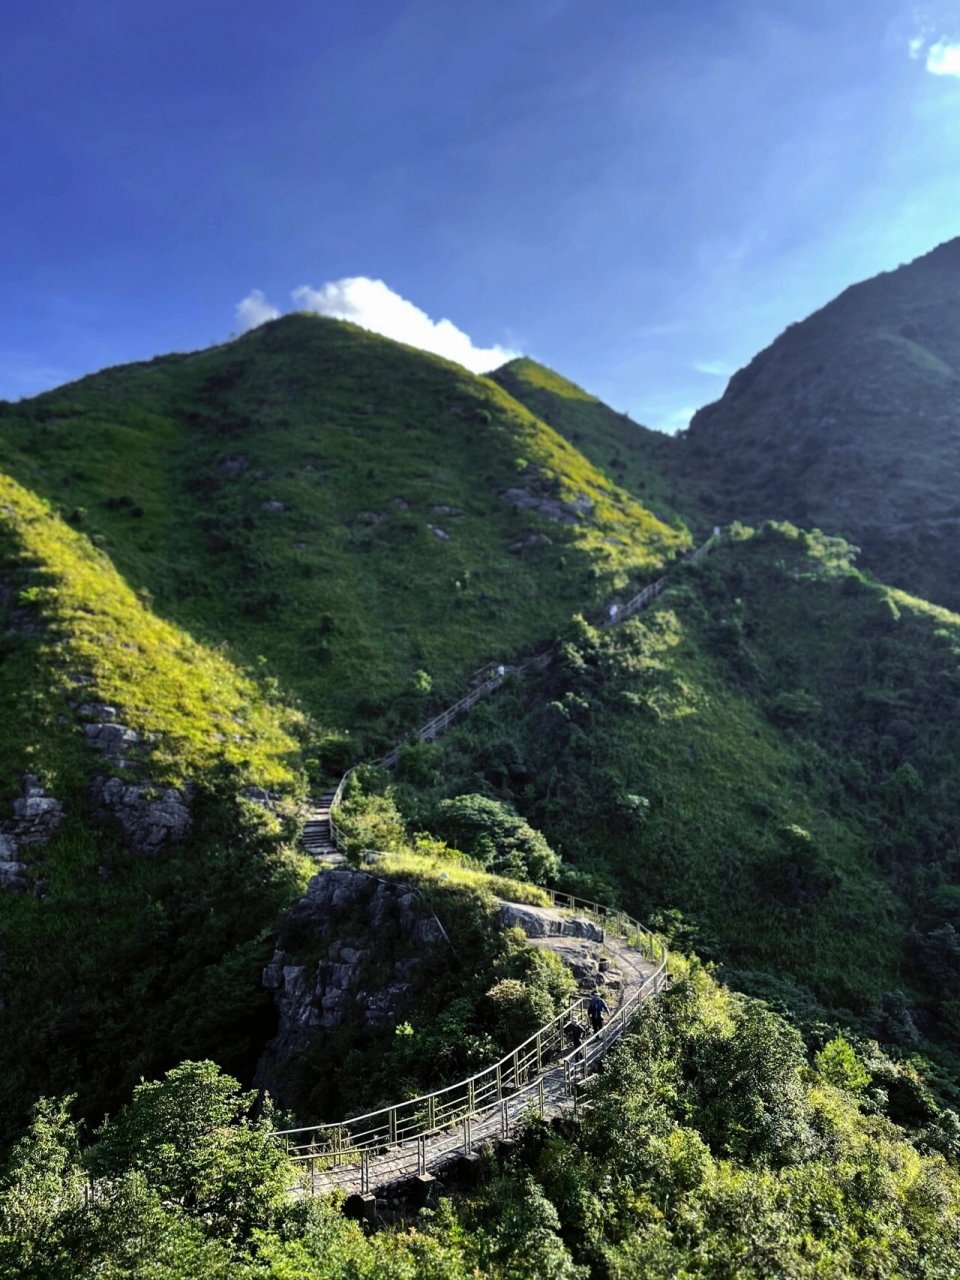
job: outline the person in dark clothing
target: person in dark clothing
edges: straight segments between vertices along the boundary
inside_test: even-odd
[[[563,1028],[565,1038],[570,1045],[574,1048],[578,1048],[582,1043],[585,1037],[585,1028],[580,1024],[571,1020]]]
[[[609,1011],[606,1003],[599,993],[595,993],[590,1002],[588,1008],[588,1014],[594,1033],[599,1032],[603,1026],[604,1020]]]

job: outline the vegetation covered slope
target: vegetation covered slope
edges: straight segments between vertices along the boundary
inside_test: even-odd
[[[960,574],[954,552],[960,521],[956,482],[960,456],[960,242],[955,239],[910,264],[850,288],[829,305],[787,331],[732,379],[722,399],[697,413],[678,454],[678,483],[700,496],[717,521],[782,519],[844,535],[863,548],[863,564],[884,580],[954,609],[960,607]]]
[[[588,1107],[551,1125],[531,1119],[513,1156],[481,1163],[479,1185],[412,1223],[390,1221],[371,1234],[343,1217],[334,1203],[286,1194],[297,1174],[267,1132],[270,1120],[250,1120],[252,1100],[209,1062],[185,1063],[161,1081],[140,1084],[129,1106],[105,1125],[96,1143],[74,1125],[61,1102],[46,1102],[0,1174],[0,1267],[20,1280],[60,1280],[119,1276],[159,1280],[201,1275],[211,1280],[342,1280],[464,1280],[481,1275],[496,1280],[676,1280],[849,1280],[953,1280],[960,1251],[960,1183],[955,1166],[960,1130],[954,1113],[941,1114],[910,1135],[886,1117],[882,1057],[872,1045],[859,1054],[843,1037],[832,1037],[810,1061],[795,1030],[758,1003],[729,996],[696,967],[642,1016],[587,1091]],[[90,1170],[97,1176],[99,1195],[84,1213],[83,1188]]]
[[[400,801],[416,823],[438,824],[440,796],[484,794],[516,805],[571,865],[568,881],[581,892],[606,895],[720,960],[740,985],[778,999],[810,1022],[829,1011],[908,1049],[927,1040],[955,1073],[960,1037],[954,1001],[959,972],[960,832],[960,618],[867,579],[849,565],[846,544],[784,526],[736,536],[696,568],[680,570],[654,610],[604,634],[580,623],[538,687],[517,683],[502,706],[486,705],[440,744],[412,749],[401,763]]]
[[[295,897],[300,877],[296,858],[283,848],[283,826],[241,798],[250,785],[294,798],[305,788],[299,760],[305,718],[228,660],[159,616],[125,583],[102,551],[9,477],[0,477],[0,826],[8,870],[18,864],[23,872],[0,891],[0,931],[3,1035],[0,1040],[0,1140],[10,1135],[42,1088],[81,1094],[83,1110],[95,1115],[125,1096],[142,1073],[168,1066],[187,1053],[212,1052],[242,1071],[251,1071],[271,1011],[257,980],[278,915]],[[116,816],[104,811],[92,785],[96,776],[115,776],[139,794],[144,810],[173,786],[189,804],[192,824],[180,845],[136,853]],[[62,810],[62,821],[46,843],[21,842],[12,802],[21,793],[23,774],[30,774]],[[128,736],[121,753],[92,747],[85,730],[104,718]]]
[[[691,527],[705,526],[703,520],[694,522],[693,504],[678,492],[674,459],[679,450],[677,441],[666,434],[643,427],[552,370],[524,356],[507,363],[488,376],[578,448],[600,471],[635,495],[670,523],[691,523]]]
[[[0,423],[0,469],[54,503],[105,550],[131,586],[149,592],[156,611],[212,643],[226,642],[246,666],[263,659],[288,693],[342,732],[366,725],[387,733],[424,711],[415,694],[432,683],[441,706],[477,665],[517,654],[547,638],[569,613],[656,569],[688,540],[684,532],[667,527],[501,389],[443,361],[339,322],[297,314],[263,327],[224,347],[112,370],[28,402],[5,406]]]
[[[688,538],[662,524],[499,388],[450,365],[333,321],[297,315],[220,349],[109,371],[51,395],[5,408],[0,420],[0,714],[6,727],[0,749],[1,823],[29,777],[63,808],[63,821],[47,843],[18,843],[0,899],[5,1045],[0,1050],[5,1124],[16,1124],[39,1088],[79,1091],[86,1115],[111,1106],[141,1073],[168,1066],[186,1053],[209,1054],[248,1077],[270,1029],[271,1004],[259,981],[281,914],[296,897],[309,866],[290,850],[294,801],[305,792],[304,757],[336,771],[355,749],[348,735],[359,724],[375,746],[431,708],[454,697],[476,663],[539,646],[575,607],[657,570]],[[146,852],[102,799],[106,777],[117,777],[144,812],[175,789],[192,813],[190,829]],[[251,786],[281,797],[281,820],[262,814],[243,797]]]

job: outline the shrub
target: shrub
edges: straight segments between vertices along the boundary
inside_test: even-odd
[[[509,805],[482,795],[468,794],[440,802],[430,824],[435,832],[448,842],[477,860],[489,871],[542,884],[554,877],[559,867],[559,858],[541,834],[533,828]]]

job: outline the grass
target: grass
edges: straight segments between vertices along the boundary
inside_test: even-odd
[[[550,896],[542,889],[532,884],[490,874],[454,858],[426,855],[406,848],[383,854],[376,863],[377,873],[441,893],[448,889],[471,889],[487,898],[547,907],[553,905]]]
[[[99,544],[128,583],[150,595],[155,612],[211,646],[225,645],[239,666],[262,669],[280,682],[285,693],[344,739],[383,737],[421,718],[429,702],[415,693],[416,672],[428,672],[437,707],[453,699],[476,667],[533,648],[555,633],[572,611],[646,579],[690,542],[685,532],[664,524],[501,388],[448,363],[339,322],[301,315],[284,318],[222,348],[105,372],[43,397],[7,408],[0,422],[0,468],[57,506]],[[572,526],[514,507],[500,496],[511,487],[591,506]]]
[[[687,495],[677,486],[672,462],[678,446],[671,437],[636,424],[624,413],[619,413],[556,372],[527,358],[518,358],[501,367],[489,376],[509,393],[566,438],[609,479],[634,494],[671,526],[685,530],[696,512]],[[708,530],[702,519],[689,525],[701,535]]]
[[[697,568],[681,570],[653,610],[606,634],[582,624],[572,629],[566,649],[541,679],[516,682],[416,759],[416,779],[397,787],[399,806],[428,830],[430,811],[441,796],[480,792],[513,803],[565,858],[570,890],[615,902],[725,965],[733,981],[792,1007],[796,1017],[845,1017],[867,1033],[925,1047],[955,1071],[960,1044],[947,1003],[952,980],[933,970],[924,938],[945,926],[959,927],[955,842],[960,834],[960,742],[955,655],[960,653],[960,618],[866,579],[848,566],[841,543],[788,528],[741,535]],[[921,1031],[893,1030],[885,1010],[902,990]]]
[[[79,699],[106,702],[116,708],[118,721],[149,740],[149,774],[158,785],[180,785],[218,764],[234,768],[242,782],[290,789],[296,781],[303,716],[265,697],[261,688],[223,656],[197,643],[182,629],[157,617],[85,535],[70,528],[43,502],[8,477],[0,476],[0,505],[3,511],[3,579],[12,585],[7,608],[17,614],[7,642],[15,661],[0,664],[0,698],[8,708],[17,707],[2,747],[3,782],[9,788],[27,762],[36,767],[56,793],[61,784],[72,787],[71,771],[81,759],[98,760],[95,752],[75,748],[83,733],[69,707]]]

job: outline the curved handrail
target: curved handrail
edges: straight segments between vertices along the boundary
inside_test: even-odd
[[[555,906],[584,913],[643,952],[656,964],[654,971],[615,1012],[608,1025],[565,1054],[556,1054],[563,1041],[562,1027],[584,1009],[582,997],[495,1064],[463,1080],[425,1095],[344,1120],[276,1132],[293,1160],[315,1162],[318,1156],[331,1156],[336,1164],[354,1156],[365,1158],[372,1151],[418,1142],[463,1122],[468,1132],[470,1118],[503,1106],[506,1089],[514,1099],[542,1086],[543,1063],[552,1057],[563,1066],[564,1082],[570,1090],[626,1028],[627,1022],[646,997],[660,992],[666,980],[667,948],[655,934],[622,911],[548,889]],[[502,685],[508,674],[546,667],[556,646],[488,678],[416,731],[418,741],[432,741],[462,714]],[[669,578],[664,574],[599,623],[602,629],[609,629],[643,609],[666,588]],[[330,833],[337,848],[345,852],[346,839],[334,816],[355,766],[342,775],[330,804]],[[684,561],[696,564],[709,552],[721,531],[717,530]],[[394,767],[399,757],[403,742],[374,762],[381,767]]]
[[[433,717],[385,754],[372,762],[376,767],[391,768],[398,762],[401,751],[411,737],[419,741],[432,741],[442,733],[464,713],[485,697],[498,690],[510,674],[522,675],[528,670],[545,668],[557,646],[552,644],[548,649],[516,664],[504,665],[502,674],[498,673],[488,678],[446,709]],[[670,575],[664,575],[645,587],[625,604],[618,607],[617,613],[599,621],[600,628],[606,630],[641,611],[667,587]],[[339,806],[346,783],[357,766],[352,766],[340,779],[330,806],[331,834],[338,849],[344,850],[345,840],[334,818],[334,810]],[[705,558],[721,534],[718,528],[700,546],[683,559],[683,564],[694,564]]]
[[[554,904],[593,918],[656,963],[656,967],[636,991],[615,1010],[607,1026],[584,1040],[579,1046],[562,1053],[565,1025],[584,1011],[585,997],[580,997],[496,1063],[460,1081],[424,1095],[342,1120],[276,1132],[294,1161],[314,1161],[318,1158],[331,1158],[335,1165],[390,1148],[401,1148],[485,1114],[509,1099],[515,1100],[538,1088],[546,1067],[561,1067],[565,1086],[570,1091],[608,1047],[618,1039],[642,1001],[661,990],[666,980],[667,952],[662,942],[649,930],[624,912],[550,890]]]

